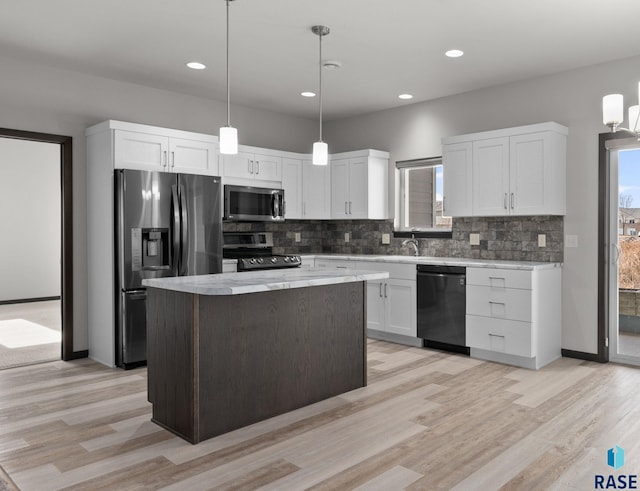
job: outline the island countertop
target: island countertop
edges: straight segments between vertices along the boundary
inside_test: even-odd
[[[364,281],[389,278],[388,272],[376,271],[343,269],[335,270],[323,268],[293,268],[291,269],[280,269],[245,272],[239,272],[192,276],[146,279],[142,281],[143,286],[201,295],[235,295],[276,290],[299,288]]]

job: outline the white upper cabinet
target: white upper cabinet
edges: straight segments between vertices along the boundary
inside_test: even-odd
[[[509,214],[509,137],[503,137],[477,141],[472,143],[472,204],[473,214],[477,216],[492,216]]]
[[[510,137],[510,190],[513,195],[513,199],[510,203],[510,211],[512,215],[554,214],[561,215],[566,214],[566,182],[565,167],[566,137],[554,132],[543,132],[520,135]]]
[[[472,216],[472,211],[471,191],[472,183],[472,142],[464,142],[455,144],[443,145],[443,192],[444,216]]]
[[[540,124],[453,137],[443,139],[443,155],[445,214],[452,216],[560,215],[566,214],[566,137],[569,129],[556,123],[549,122]]]
[[[285,201],[284,205],[285,213],[284,212],[285,219],[299,219],[303,218],[302,201],[302,190],[303,176],[302,159],[282,158],[282,187],[284,191],[284,197]]]
[[[307,219],[331,219],[331,171],[330,166],[323,166],[313,165],[312,159],[304,159],[302,166],[302,218]]]
[[[211,142],[206,142],[175,138],[169,138],[169,167],[172,172],[205,175],[219,175],[219,170],[217,162],[218,149],[218,145]]]
[[[114,164],[115,168],[162,171],[167,170],[169,141],[169,137],[150,134],[119,130],[114,130]]]
[[[349,180],[349,159],[332,159],[330,162],[332,172],[331,179],[331,218],[349,218],[349,201],[350,197]]]
[[[369,150],[361,152],[351,152],[332,155],[330,159],[331,175],[331,219],[384,219],[389,218],[388,201],[388,153],[374,150]]]
[[[313,165],[311,159],[305,159],[306,155],[300,155],[299,158],[282,157],[282,184],[285,194],[285,219],[330,219],[330,198],[331,194],[330,171],[329,166],[321,166]]]
[[[219,170],[217,162],[217,139],[213,136],[163,128],[112,121],[107,121],[116,128],[103,128],[113,130],[113,147],[114,157],[113,164],[115,168],[156,171],[187,173],[205,175],[219,175]]]
[[[237,179],[282,182],[282,157],[274,155],[261,154],[250,147],[240,146],[238,154],[234,155],[222,155],[223,176],[227,182],[227,178]]]

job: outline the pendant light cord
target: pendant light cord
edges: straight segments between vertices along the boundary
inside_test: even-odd
[[[226,67],[227,75],[226,79],[227,87],[227,127],[230,127],[230,82],[229,59],[229,12],[230,0],[226,0]]]
[[[322,142],[322,39],[323,35],[322,30],[319,35],[319,141]]]

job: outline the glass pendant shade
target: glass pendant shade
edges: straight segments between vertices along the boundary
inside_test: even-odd
[[[609,126],[613,125],[618,126],[623,120],[624,107],[623,100],[623,95],[619,94],[611,94],[603,97],[603,123]]]
[[[237,129],[229,126],[225,126],[220,128],[219,136],[220,152],[222,154],[232,155],[238,153],[238,136]]]
[[[319,142],[314,142],[313,147],[313,152],[312,161],[313,165],[328,165],[328,144],[322,141],[317,141]]]
[[[640,132],[640,123],[639,119],[640,111],[640,105],[635,105],[628,108],[629,126],[630,130],[637,133]]]

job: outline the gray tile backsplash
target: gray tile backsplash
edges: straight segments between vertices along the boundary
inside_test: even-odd
[[[550,262],[563,262],[563,216],[528,216],[524,217],[509,217],[453,218],[452,239],[430,238],[418,239],[420,255],[426,256]],[[314,253],[411,255],[412,251],[401,245],[403,238],[393,238],[393,220],[288,220],[282,223],[253,222],[249,223],[223,223],[223,231],[268,231],[274,234],[274,253]],[[470,246],[469,233],[479,233],[480,245]],[[538,234],[546,234],[546,248],[538,247]],[[390,233],[391,243],[387,245],[382,244],[382,233]],[[301,242],[295,243],[295,232],[301,233]],[[350,241],[345,243],[345,232],[350,233]]]

